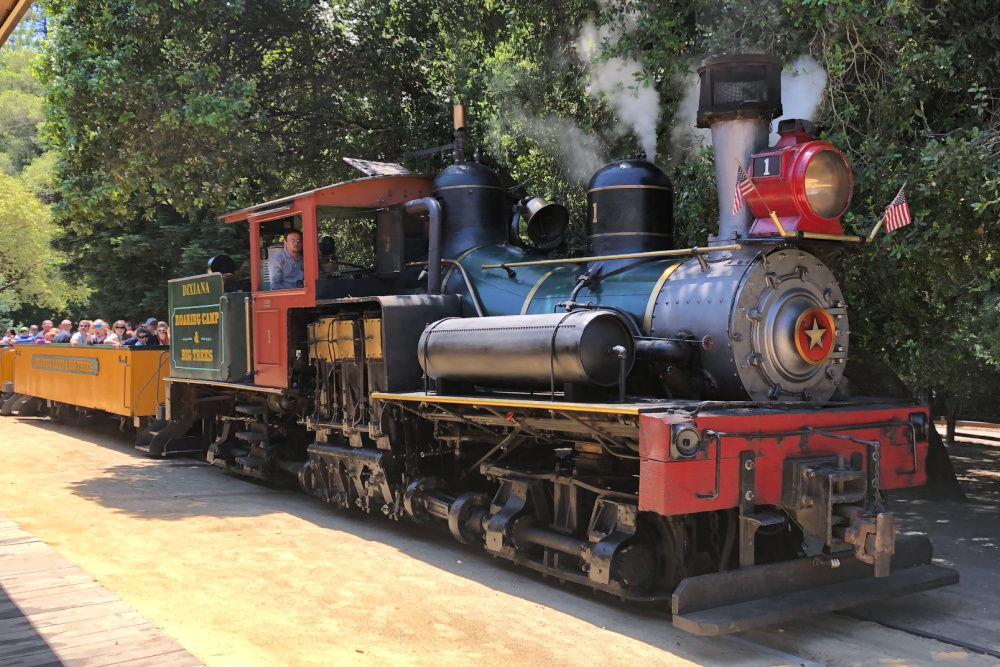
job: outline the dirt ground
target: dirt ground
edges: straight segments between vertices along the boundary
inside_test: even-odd
[[[193,459],[151,460],[131,448],[129,438],[105,428],[67,428],[44,420],[0,418],[0,511],[86,571],[211,667],[263,665],[690,665],[999,665],[1000,660],[844,614],[828,614],[731,638],[699,638],[673,628],[665,614],[635,611],[594,595],[516,569],[445,538],[356,512],[339,512],[293,491],[279,491],[238,479]],[[937,560],[961,570],[962,584],[854,611],[873,619],[918,628],[1000,651],[1000,541],[1000,447],[993,445],[958,446],[952,454],[971,499],[965,504],[930,503],[913,496],[893,504],[907,531],[926,532],[935,540]]]

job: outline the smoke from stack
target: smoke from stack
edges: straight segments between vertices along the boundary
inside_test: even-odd
[[[560,153],[561,161],[569,177],[578,183],[586,184],[595,171],[602,167],[605,161],[601,159],[602,148],[596,135],[584,133],[572,120],[553,116],[531,116],[524,114],[523,110],[512,110],[505,118],[513,126],[517,126],[517,132],[529,137],[540,144]]]
[[[591,63],[587,90],[590,95],[597,98],[606,97],[614,109],[619,122],[617,130],[622,137],[630,131],[635,134],[648,158],[652,160],[656,153],[656,127],[660,114],[660,101],[654,88],[637,81],[636,76],[644,71],[642,62],[618,57],[599,62],[595,62],[603,53],[605,43],[612,44],[616,42],[619,35],[617,26],[604,25],[598,28],[594,21],[588,21],[581,30],[577,43],[580,56]],[[623,15],[625,32],[629,33],[635,28],[637,16],[634,12],[625,11]],[[599,4],[603,10],[611,4],[610,0],[599,0]]]

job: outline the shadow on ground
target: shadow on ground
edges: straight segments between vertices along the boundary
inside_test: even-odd
[[[2,584],[0,584],[0,665],[29,664],[36,667],[54,667],[63,665],[44,639],[35,629],[29,620],[8,595]]]
[[[110,468],[104,475],[72,483],[72,493],[128,515],[147,520],[175,520],[190,516],[258,516],[284,512],[327,530],[345,532],[363,540],[380,542],[439,569],[514,596],[545,606],[703,664],[719,664],[732,659],[732,645],[718,639],[696,637],[672,628],[667,612],[626,607],[615,599],[570,585],[563,585],[491,557],[481,550],[456,544],[442,527],[436,534],[424,528],[390,522],[380,517],[369,518],[355,511],[337,511],[294,490],[271,488],[228,475],[194,459],[149,459],[131,448],[130,437],[116,432],[110,435],[105,424],[99,433],[78,428],[71,429],[73,436],[96,445],[127,453],[135,462]],[[935,503],[901,494],[891,502],[904,531],[928,534],[936,542],[937,563],[958,568],[964,575],[963,595],[1000,595],[1000,581],[969,581],[968,572],[996,572],[1000,521],[1000,448],[958,444],[950,453],[971,503]],[[942,614],[956,613],[953,600],[939,590],[868,606],[863,611],[870,616],[905,620],[912,625],[931,629]],[[65,427],[38,421],[38,427],[66,434]],[[981,644],[1000,649],[1000,638],[981,638]],[[791,629],[803,621],[783,626]]]

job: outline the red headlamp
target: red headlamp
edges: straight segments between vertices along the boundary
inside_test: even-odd
[[[844,235],[839,219],[847,210],[850,203],[853,187],[852,171],[846,157],[836,147],[825,141],[812,139],[813,125],[808,121],[794,119],[779,123],[780,139],[774,147],[752,156],[748,171],[757,191],[750,194],[747,198],[754,221],[750,231],[751,235],[771,235],[778,232],[770,216],[771,210],[776,214],[785,230],[838,235]]]

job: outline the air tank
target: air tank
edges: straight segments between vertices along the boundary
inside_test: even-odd
[[[436,178],[434,184],[434,195],[442,204],[444,217],[442,240],[442,257],[453,258],[467,250],[478,246],[507,243],[507,233],[508,207],[506,201],[506,191],[500,178],[492,169],[476,162],[462,162],[444,169]]]
[[[613,162],[596,172],[589,183],[587,195],[588,213],[588,236],[591,255],[607,255],[666,250],[672,247],[673,222],[672,217],[673,193],[671,181],[659,167],[645,160],[627,159]]]
[[[626,375],[634,363],[635,341],[627,325],[614,312],[595,310],[578,310],[571,312],[474,318],[448,318],[428,325],[421,337],[418,346],[419,361],[426,374],[433,379],[492,386],[548,389],[553,382],[560,390],[565,383],[609,387],[618,384],[623,362]]]

